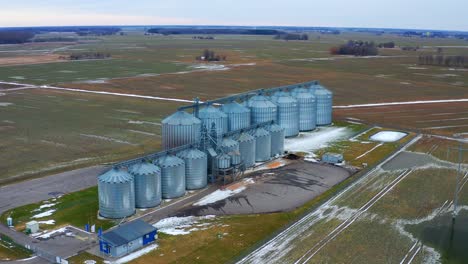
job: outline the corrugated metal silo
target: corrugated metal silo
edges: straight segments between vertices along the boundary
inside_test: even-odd
[[[297,100],[286,92],[277,92],[272,96],[272,100],[278,107],[278,111],[277,124],[285,129],[285,133],[284,133],[286,137],[293,137],[299,135],[299,105]]]
[[[284,129],[278,125],[274,124],[269,126],[266,129],[270,132],[271,136],[271,156],[273,157],[278,155],[282,155],[284,152]]]
[[[310,131],[315,129],[316,127],[317,105],[315,96],[307,89],[300,87],[302,88],[297,88],[293,90],[292,94],[298,102],[299,106],[299,131]]]
[[[277,106],[266,97],[262,95],[257,95],[250,98],[248,102],[248,105],[251,111],[251,124],[257,124],[269,121],[277,121]]]
[[[325,89],[318,89],[315,91],[315,95],[317,102],[317,118],[316,122],[318,126],[330,125],[332,122],[332,101],[333,99],[332,92]]]
[[[231,164],[231,157],[227,154],[221,154],[217,156],[216,159],[218,169],[226,169],[230,168]]]
[[[226,133],[228,130],[228,118],[226,114],[217,108],[211,105],[209,105],[199,110],[198,118],[201,120],[208,130],[209,132],[211,128],[213,123],[214,123],[216,127],[216,131],[219,138],[222,137],[223,133]]]
[[[200,139],[201,133],[201,123],[202,123],[199,119],[188,113],[183,111],[179,111],[165,118],[162,122],[162,143],[164,149],[167,150],[176,147],[196,142]]]
[[[256,147],[255,138],[249,134],[244,132],[239,135],[236,139],[239,143],[239,150],[242,162],[243,162],[246,168],[254,167],[255,163],[255,159]]]
[[[240,104],[236,102],[230,102],[230,103],[222,105],[221,110],[227,115],[228,119],[228,131],[233,131],[248,127],[250,126],[251,122],[251,112],[249,108]]]
[[[221,148],[224,153],[228,153],[234,151],[238,151],[239,149],[239,143],[235,140],[231,138],[224,138],[221,143]]]
[[[255,161],[257,162],[261,162],[269,160],[271,157],[271,134],[266,130],[262,128],[259,128],[254,131],[252,135],[254,136],[256,145],[255,150]]]
[[[207,186],[207,168],[208,164],[207,155],[203,152],[197,149],[191,148],[178,153],[176,156],[184,160],[185,164],[186,188],[188,190],[192,190],[199,189],[203,188]]]
[[[135,212],[135,204],[134,181],[133,176],[124,170],[112,169],[98,177],[99,207],[99,214],[104,217],[114,219],[124,218],[133,215]]]
[[[129,172],[133,175],[134,179],[135,193],[135,206],[138,208],[149,208],[157,206],[161,203],[161,172],[160,168],[151,163],[143,161],[134,165],[129,168]]]
[[[241,164],[242,160],[241,156],[239,151],[232,151],[234,152],[229,152],[228,154],[231,158],[231,163],[233,166]]]
[[[184,195],[186,187],[185,180],[185,162],[181,159],[175,156],[171,155],[166,155],[156,160],[155,162],[161,169],[161,180],[162,198],[166,199],[170,199],[180,197]]]

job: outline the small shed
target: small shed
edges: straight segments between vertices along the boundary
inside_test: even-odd
[[[30,233],[33,234],[38,232],[39,230],[39,223],[36,221],[31,221],[26,223],[26,230],[29,230]]]
[[[344,160],[343,156],[342,154],[334,153],[325,153],[324,155],[323,153],[322,160],[323,162],[333,164],[338,164],[343,162]]]
[[[100,238],[100,252],[112,257],[120,257],[136,251],[136,250],[154,242],[157,238],[157,229],[151,225],[141,220],[135,220],[105,233]]]

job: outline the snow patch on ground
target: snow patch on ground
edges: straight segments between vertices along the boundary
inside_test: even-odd
[[[84,134],[80,134],[80,136],[92,138],[98,139],[106,141],[114,142],[116,143],[125,144],[129,145],[136,146],[136,144],[130,143],[130,142],[117,139],[103,136],[94,135]]]
[[[392,131],[381,131],[371,136],[370,139],[374,141],[387,142],[395,142],[401,139],[407,135],[408,134],[400,132]]]
[[[407,69],[418,70],[425,70],[428,68],[422,67],[417,67],[411,66],[413,67],[407,67]]]
[[[425,104],[443,103],[464,102],[468,102],[468,98],[465,98],[461,99],[457,99],[437,100],[417,101],[397,102],[378,103],[368,104],[345,105],[341,106],[334,106],[332,107],[338,109],[349,108],[372,107],[386,106],[399,105],[404,105]]]
[[[66,229],[68,228],[65,227],[55,230],[44,233],[39,233],[31,235],[36,238],[48,239],[55,234],[62,233],[64,233],[68,230]]]
[[[192,205],[197,206],[203,206],[205,205],[214,203],[225,199],[236,194],[240,193],[246,189],[246,187],[245,186],[232,190],[227,189],[223,190],[217,190],[214,192],[204,197]]]
[[[13,105],[13,103],[7,102],[0,102],[0,106],[6,107],[7,106]]]
[[[293,138],[289,138],[285,139],[285,150],[295,152],[309,152],[313,151],[329,146],[330,143],[341,140],[345,139],[351,135],[352,131],[345,127],[325,127],[317,129],[317,131],[301,133],[297,137]]]
[[[106,262],[108,263],[119,264],[123,264],[129,262],[138,258],[153,251],[158,248],[158,244],[154,244],[137,251],[130,254],[115,261],[111,262]]]
[[[128,129],[129,132],[131,132],[143,135],[150,136],[156,136],[156,134],[148,132],[136,130]]]
[[[171,217],[163,219],[153,225],[159,232],[171,235],[184,235],[189,234],[194,231],[205,230],[213,226],[209,223],[200,223],[200,221],[213,221],[216,216],[212,215],[203,216],[197,217],[193,216],[181,217]]]
[[[161,123],[152,122],[144,121],[133,120],[129,120],[128,123],[131,124],[135,124],[139,125],[148,124],[150,125],[161,126]]]
[[[42,213],[37,214],[31,217],[33,219],[41,218],[45,217],[50,216],[56,211],[56,209],[52,209],[47,211],[46,211]]]
[[[39,225],[40,224],[51,225],[55,225],[55,220],[47,220],[45,221],[37,221]]]
[[[226,65],[218,64],[196,64],[189,67],[191,68],[199,70],[217,71],[221,71],[227,70],[231,69],[225,66]]]

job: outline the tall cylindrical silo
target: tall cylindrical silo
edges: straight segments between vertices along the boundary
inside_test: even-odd
[[[143,161],[134,165],[129,168],[129,173],[133,175],[134,179],[135,193],[135,206],[138,208],[148,208],[155,207],[161,203],[161,172],[160,168],[151,163]]]
[[[209,132],[212,128],[213,124],[215,125],[217,137],[220,139],[222,138],[222,135],[228,131],[228,118],[226,114],[219,109],[211,105],[209,105],[199,110],[198,116],[199,118],[203,123],[206,127]]]
[[[282,155],[284,152],[284,128],[283,128],[276,124],[274,124],[269,126],[265,129],[270,132],[271,136],[271,156],[274,157],[278,155]]]
[[[228,119],[228,131],[233,131],[249,127],[251,123],[251,112],[249,108],[238,103],[234,101],[227,104],[222,105],[221,110],[227,115]]]
[[[179,111],[165,118],[162,122],[162,145],[165,150],[180,146],[197,142],[200,140],[201,132],[201,123],[202,123],[199,119],[188,113],[183,111]]]
[[[296,99],[291,96],[286,92],[277,92],[272,96],[272,100],[278,107],[277,116],[277,124],[285,129],[285,137],[293,137],[299,135],[299,105]]]
[[[269,99],[265,96],[261,95],[257,95],[250,98],[248,102],[248,105],[251,111],[251,124],[257,124],[270,121],[277,121],[277,106]]]
[[[123,170],[114,168],[99,176],[98,179],[99,207],[99,214],[104,217],[114,219],[124,218],[133,215],[135,212],[135,200],[134,179],[132,175]]]
[[[315,95],[317,102],[317,118],[316,122],[318,126],[322,126],[329,125],[332,123],[332,101],[333,99],[332,92],[325,89],[318,89],[315,91]]]
[[[166,155],[156,160],[155,162],[161,169],[161,180],[162,198],[166,199],[170,199],[180,197],[185,194],[186,186],[185,179],[186,181],[185,172],[185,162],[181,159],[175,156],[171,155]]]
[[[207,186],[207,163],[208,165],[207,155],[203,152],[195,148],[191,148],[178,153],[177,156],[178,157],[185,161],[186,190],[192,190],[199,189],[203,188]]]
[[[252,135],[255,139],[256,144],[255,151],[255,161],[257,162],[261,162],[265,161],[270,160],[271,156],[271,134],[266,130],[262,128],[255,129]]]
[[[238,151],[239,149],[239,143],[235,140],[231,138],[224,138],[221,143],[221,148],[224,153],[228,153],[234,151]]]
[[[292,94],[298,102],[299,106],[299,131],[310,131],[316,128],[317,107],[316,98],[308,89],[300,87],[302,88],[297,88],[293,90]]]
[[[255,138],[249,134],[245,132],[239,135],[236,139],[239,143],[239,150],[242,162],[243,162],[246,168],[254,167],[255,163],[255,159],[256,147]]]

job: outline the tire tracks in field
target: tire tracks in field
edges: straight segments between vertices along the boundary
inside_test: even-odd
[[[340,234],[344,231],[363,214],[367,211],[376,203],[389,192],[404,179],[412,172],[411,168],[410,170],[405,170],[395,179],[387,185],[368,201],[354,214],[329,233],[328,235],[317,243],[296,261],[293,263],[297,264],[302,263],[306,263],[312,259],[319,251]]]

